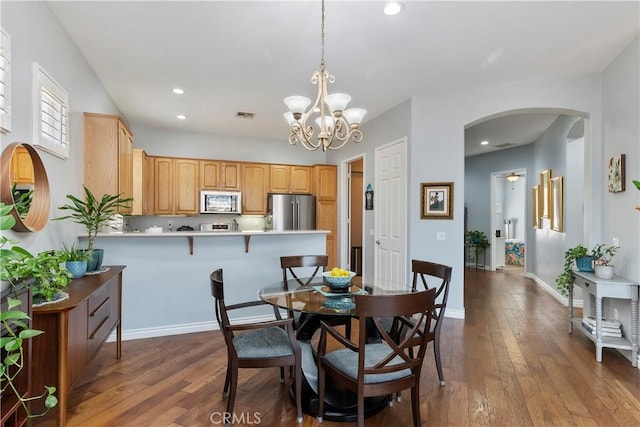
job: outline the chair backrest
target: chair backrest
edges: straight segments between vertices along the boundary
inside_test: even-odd
[[[284,256],[280,257],[281,266],[283,274],[283,284],[286,288],[289,275],[298,282],[301,286],[310,283],[318,274],[323,272],[328,265],[328,255],[299,255],[297,256]],[[296,273],[295,268],[316,267],[311,276],[302,280]]]
[[[417,290],[419,280],[425,289],[436,288],[436,299],[439,299],[439,303],[436,306],[436,314],[437,318],[443,317],[447,302],[451,277],[452,267],[427,261],[412,260],[412,270],[413,274],[412,289]],[[429,281],[430,276],[432,281],[434,286],[430,286]],[[435,279],[440,279],[439,283]]]
[[[214,270],[210,275],[211,289],[211,293],[215,300],[215,313],[218,324],[221,331],[225,335],[225,340],[233,338],[233,334],[225,328],[230,325],[230,323],[224,299],[223,270],[222,268]]]
[[[429,338],[429,331],[434,310],[436,290],[432,289],[415,293],[396,295],[355,295],[356,314],[359,319],[359,335],[358,342],[359,350],[358,381],[364,381],[364,375],[383,374],[409,369],[419,378],[419,374]],[[373,347],[367,347],[367,340],[373,325],[381,338],[388,346],[383,349],[384,354],[376,356],[378,363],[372,367],[365,369],[366,351],[372,351]],[[394,322],[398,322],[397,334],[387,332],[385,320],[394,316]],[[416,346],[419,346],[418,352],[414,351]],[[379,345],[375,351],[380,351]]]

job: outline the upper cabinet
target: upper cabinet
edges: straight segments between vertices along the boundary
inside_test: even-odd
[[[191,159],[156,157],[154,159],[154,180],[155,194],[154,213],[157,215],[197,215],[199,212],[199,194],[198,190],[199,176],[199,161]]]
[[[316,196],[318,200],[336,200],[337,194],[337,167],[334,165],[315,165],[313,168],[313,192]]]
[[[96,197],[101,198],[104,194],[119,195],[124,198],[133,198],[133,135],[120,116],[91,113],[84,113],[85,146],[84,183]],[[131,214],[132,206],[118,210],[124,214]]]
[[[241,191],[241,181],[240,164],[237,162],[233,162],[210,160],[200,160],[200,189],[205,190],[214,190],[237,191]]]
[[[269,165],[258,163],[241,163],[242,179],[242,214],[251,215],[264,215],[266,212],[266,196],[269,188],[268,184],[269,180]]]
[[[269,192],[278,193],[296,193],[307,194],[311,193],[311,167],[307,166],[287,165],[270,165],[269,174]]]
[[[154,195],[155,191],[154,186],[154,162],[152,157],[148,156],[144,150],[140,149],[134,149],[133,158],[133,195],[134,199],[132,203],[132,215],[154,215]]]

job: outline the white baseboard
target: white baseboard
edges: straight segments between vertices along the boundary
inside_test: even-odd
[[[556,288],[549,285],[541,279],[534,274],[529,272],[525,273],[525,277],[532,279],[538,286],[547,292],[558,301],[565,306],[568,307],[568,298],[561,295],[557,292]],[[574,308],[583,308],[583,300],[574,300],[573,304]]]
[[[215,330],[219,330],[219,324],[215,321],[193,323],[161,326],[157,327],[123,330],[122,333],[122,341],[177,335]],[[232,319],[234,324],[242,324],[266,321],[275,319],[272,315],[262,315]],[[113,331],[106,342],[116,342],[116,332]]]
[[[458,309],[453,309],[447,308],[445,311],[445,318],[464,319],[465,319],[465,311],[463,308],[462,310]]]

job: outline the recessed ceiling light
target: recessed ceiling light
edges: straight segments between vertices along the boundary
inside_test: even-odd
[[[184,120],[188,117],[185,116],[187,115],[180,114],[176,115],[176,118],[180,120]]]
[[[391,16],[396,15],[402,11],[404,7],[404,4],[400,2],[394,1],[387,3],[384,8],[384,13],[387,15]]]
[[[489,141],[484,140],[483,142],[482,140],[480,144],[483,145],[489,145]]]
[[[173,88],[172,91],[173,93],[178,94],[184,94],[184,90],[180,88]]]

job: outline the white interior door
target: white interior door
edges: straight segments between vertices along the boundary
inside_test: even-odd
[[[377,148],[375,154],[375,188],[374,205],[375,231],[374,250],[375,272],[374,283],[379,286],[392,287],[404,287],[406,283],[407,250],[406,246],[407,190],[407,172],[406,137],[381,147]]]

